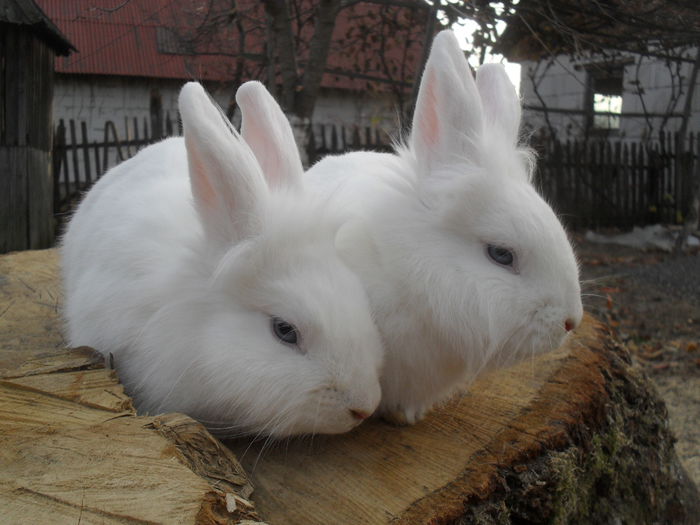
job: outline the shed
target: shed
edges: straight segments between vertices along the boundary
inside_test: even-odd
[[[0,253],[17,250],[47,247],[53,242],[51,151],[52,143],[52,112],[54,61],[55,55],[67,55],[75,49],[33,0],[0,0]]]

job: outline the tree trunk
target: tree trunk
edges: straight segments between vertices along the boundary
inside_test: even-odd
[[[631,362],[628,353],[590,316],[562,349],[487,376],[413,427],[394,427],[380,421],[368,421],[349,434],[286,441],[273,446],[241,440],[228,443],[225,449],[197,423],[182,415],[137,417],[114,375],[90,349],[63,350],[59,327],[60,292],[56,252],[50,250],[0,256],[0,296],[5,307],[0,313],[0,440],[3,452],[0,473],[0,502],[5,520],[18,523],[43,522],[50,513],[52,523],[241,523],[261,516],[270,524],[326,524],[330,523],[407,524],[581,524],[696,523],[698,495],[676,459],[664,406],[640,369]],[[243,468],[251,475],[255,489],[251,497],[251,487]]]
[[[314,33],[309,46],[309,54],[308,61],[305,67],[302,82],[302,89],[297,95],[294,112],[300,119],[311,119],[322,80],[325,71],[333,33],[337,16],[341,6],[341,0],[320,0],[314,27]]]
[[[273,41],[277,62],[279,69],[282,83],[279,103],[285,111],[293,110],[296,91],[298,84],[298,66],[296,60],[296,49],[294,42],[292,23],[288,6],[286,0],[264,0],[265,13],[270,17],[272,29],[275,33]],[[271,91],[275,86],[270,86]],[[272,78],[276,81],[273,73]]]
[[[270,17],[275,35],[276,51],[282,82],[282,88],[279,98],[280,104],[289,118],[293,129],[302,162],[306,169],[309,165],[310,154],[314,148],[310,124],[316,102],[325,70],[335,23],[342,4],[341,0],[321,0],[316,7],[316,18],[314,24],[314,33],[309,45],[309,54],[301,80],[298,76],[298,65],[296,60],[292,22],[286,0],[266,0],[264,3],[266,11]]]

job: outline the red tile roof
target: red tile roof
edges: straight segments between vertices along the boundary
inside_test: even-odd
[[[188,42],[188,35],[192,35],[207,22],[205,16],[210,0],[35,0],[79,51],[70,56],[56,58],[56,71],[62,73],[129,76],[218,81],[243,81],[253,78],[262,78],[264,71],[262,57],[265,50],[266,29],[261,26],[254,27],[246,34],[245,45],[246,59],[240,60],[239,36],[233,24],[218,26],[208,39],[197,38],[196,43]],[[410,80],[421,58],[425,10],[360,4],[342,11],[337,21],[328,62],[329,73],[324,74],[323,86],[349,89],[383,89],[383,80],[390,78]],[[239,0],[236,4],[244,22],[254,24],[253,15],[262,18],[261,3],[250,0]],[[391,20],[401,29],[390,34],[385,33],[387,43],[374,39],[368,32],[381,21]],[[224,9],[232,4],[215,0],[213,4]],[[351,78],[347,73],[362,72],[363,78]],[[403,44],[408,40],[409,44],[405,56]],[[219,11],[219,15],[227,17],[226,11]],[[378,52],[384,43],[386,52]],[[189,45],[194,49],[185,49]]]

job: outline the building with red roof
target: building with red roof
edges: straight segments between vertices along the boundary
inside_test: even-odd
[[[190,80],[202,81],[225,110],[232,112],[235,90],[241,82],[252,79],[266,80],[279,77],[270,71],[268,40],[275,37],[267,27],[262,3],[249,0],[112,0],[37,0],[38,4],[73,44],[78,52],[56,60],[56,86],[54,98],[54,120],[69,119],[86,122],[91,140],[103,138],[105,121],[112,120],[123,131],[127,119],[147,119],[154,111],[176,117],[177,95],[183,83]],[[313,116],[314,123],[332,123],[344,125],[377,125],[391,130],[396,126],[396,106],[408,100],[414,75],[422,58],[423,35],[428,13],[423,2],[416,2],[416,8],[390,6],[361,2],[342,11],[337,20],[321,91]],[[293,15],[299,61],[302,66],[313,30],[314,0],[300,0]]]

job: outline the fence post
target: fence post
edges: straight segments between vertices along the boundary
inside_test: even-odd
[[[53,207],[55,213],[61,209],[61,188],[59,183],[61,171],[66,168],[64,160],[65,153],[66,133],[64,121],[60,119],[54,135],[54,140],[52,152],[52,158],[53,194],[53,198],[54,202]]]
[[[90,161],[89,152],[89,143],[87,135],[87,128],[86,124],[83,120],[81,123],[81,128],[82,142],[81,146],[83,149],[83,153],[85,168],[85,179],[86,185],[78,184],[78,186],[85,186],[89,187],[92,183],[91,165]]]
[[[165,124],[165,128],[166,136],[172,136],[173,134],[173,127],[169,112],[166,112]]]
[[[164,137],[163,132],[163,121],[162,98],[157,88],[155,88],[151,91],[150,106],[149,110],[150,114],[151,130],[150,139],[154,141],[159,140]],[[144,136],[149,137],[149,134]]]

